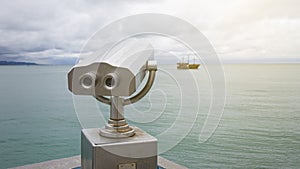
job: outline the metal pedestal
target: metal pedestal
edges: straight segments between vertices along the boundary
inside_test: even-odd
[[[82,169],[156,169],[157,165],[157,139],[136,127],[132,127],[135,131],[135,135],[131,137],[123,138],[110,138],[104,137],[100,135],[100,129],[83,129],[81,136],[81,161]]]

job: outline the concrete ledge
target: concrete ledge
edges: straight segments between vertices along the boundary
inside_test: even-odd
[[[72,157],[59,159],[53,160],[48,161],[39,163],[31,164],[13,168],[10,169],[70,169],[75,168],[81,166],[81,160],[80,156],[74,156]],[[162,157],[158,157],[158,165],[164,168],[169,169],[188,169],[185,167],[181,166]]]
[[[187,168],[177,164],[162,157],[158,156],[158,165],[164,168],[169,169],[189,169]]]
[[[81,160],[80,156],[74,156],[72,157],[59,159],[47,161],[39,163],[32,164],[16,167],[10,169],[69,169],[74,168],[80,166],[81,166]]]

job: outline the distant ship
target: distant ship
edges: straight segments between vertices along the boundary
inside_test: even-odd
[[[186,61],[185,63],[184,58],[182,58],[182,61],[177,63],[177,69],[199,69],[197,68],[201,65],[200,64],[196,64],[195,62],[195,58],[194,57],[194,61],[191,65],[189,62],[189,58],[187,63]]]
[[[190,64],[188,65],[189,69],[199,69],[197,68],[201,65],[199,64]]]

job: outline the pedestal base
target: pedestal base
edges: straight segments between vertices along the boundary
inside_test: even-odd
[[[157,139],[138,128],[132,127],[135,131],[135,135],[131,137],[125,138],[110,138],[104,137],[99,134],[99,129],[83,129],[81,137],[81,161],[82,169],[156,169],[157,165]]]

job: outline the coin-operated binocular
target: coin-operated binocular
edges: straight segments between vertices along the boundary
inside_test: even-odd
[[[72,68],[68,74],[68,86],[70,91],[76,95],[90,95],[94,97],[99,101],[110,106],[110,117],[107,124],[102,128],[83,129],[81,136],[81,164],[82,169],[156,169],[157,165],[157,139],[138,128],[128,125],[124,117],[124,106],[138,101],[146,95],[153,85],[157,68],[157,64],[154,59],[154,50],[151,45],[147,42],[139,40],[134,40],[120,46],[110,51],[103,57],[99,57],[92,59],[87,58],[80,61]],[[147,81],[142,89],[137,90],[142,83],[147,76]]]

